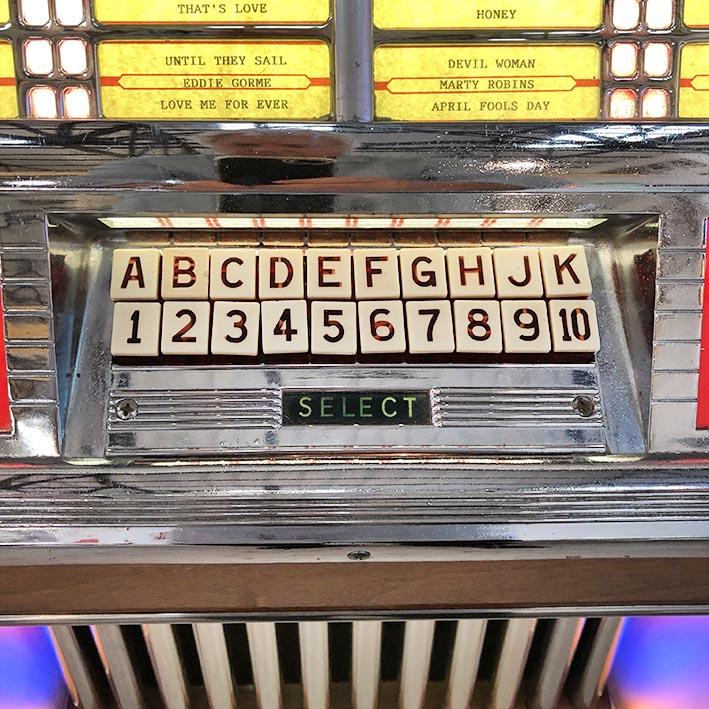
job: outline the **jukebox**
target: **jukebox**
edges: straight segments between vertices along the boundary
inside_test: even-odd
[[[279,0],[204,2],[154,0],[0,0],[0,560],[0,704],[7,707],[328,709],[534,708],[705,709],[709,703],[709,294],[705,286],[709,211],[709,6],[702,0]],[[29,666],[54,663],[52,696],[36,699],[39,683]]]

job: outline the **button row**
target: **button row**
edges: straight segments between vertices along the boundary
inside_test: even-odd
[[[498,298],[586,297],[591,295],[591,280],[584,246],[551,246],[545,247],[486,248],[363,248],[253,249],[249,248],[217,249],[196,248],[120,249],[113,253],[111,296],[114,301],[186,300],[268,300],[285,299],[372,300],[392,298]]]
[[[354,302],[332,301],[279,300],[262,302],[207,301],[131,302],[115,303],[111,349],[113,356],[155,357],[161,355],[227,355],[253,357],[263,354],[302,354],[352,356],[358,354],[385,354],[409,352],[413,354],[477,353],[481,354],[518,353],[596,353],[600,345],[595,304],[590,300],[457,300],[403,301],[395,300]]]

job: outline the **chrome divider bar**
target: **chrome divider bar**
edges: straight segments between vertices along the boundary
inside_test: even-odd
[[[144,709],[145,705],[141,688],[130,657],[129,652],[121,631],[121,626],[112,624],[92,625],[91,630],[106,674],[114,694],[119,709]]]
[[[254,682],[257,700],[260,709],[280,709],[282,705],[281,682],[275,623],[265,622],[246,623],[246,627]]]
[[[158,684],[166,709],[187,709],[189,705],[189,692],[174,634],[173,626],[168,624],[143,624],[142,630]]]
[[[61,667],[64,680],[72,699],[73,705],[85,709],[101,709],[102,705],[99,694],[72,627],[65,625],[49,626],[50,635]]]
[[[214,709],[232,709],[236,706],[233,679],[224,633],[223,625],[218,623],[196,623],[192,626],[200,662],[204,684],[210,707]]]
[[[415,620],[406,622],[401,672],[400,709],[421,709],[424,704],[428,682],[429,671],[436,620]]]
[[[493,683],[490,705],[490,709],[512,709],[516,701],[537,622],[537,619],[512,619],[508,621]]]
[[[462,619],[457,622],[456,633],[448,685],[447,704],[447,709],[467,709],[471,701],[476,682],[483,644],[487,627],[487,621],[478,619]]]
[[[304,701],[306,709],[328,709],[329,703],[329,668],[328,645],[328,622],[311,621],[298,623],[299,634],[302,678]]]
[[[378,621],[358,621],[353,623],[352,672],[352,700],[354,709],[376,709],[378,702],[380,675],[382,623]]]

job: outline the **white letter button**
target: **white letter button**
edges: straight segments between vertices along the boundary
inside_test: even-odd
[[[261,304],[262,320],[262,346],[264,354],[276,354],[307,353],[309,348],[307,305],[306,300],[283,300],[281,301],[265,301]]]
[[[259,253],[259,295],[261,300],[290,299],[301,299],[305,298],[303,249],[261,249]]]
[[[586,297],[591,295],[592,287],[586,254],[583,246],[571,246],[567,247],[544,247],[540,249],[541,264],[546,294],[548,298],[563,297]]]
[[[398,298],[400,294],[399,265],[398,252],[394,249],[362,248],[354,250],[354,271],[356,298],[360,300],[366,300],[392,298]]]
[[[209,250],[205,248],[168,248],[163,251],[162,274],[162,296],[164,300],[207,300],[209,296]]]
[[[400,258],[402,282],[402,291],[404,299],[424,299],[446,298],[448,294],[445,259],[445,251],[441,248],[405,248],[400,250]]]
[[[451,298],[494,298],[496,293],[494,270],[492,260],[492,249],[485,247],[477,248],[450,248],[446,252],[449,288]]]
[[[357,354],[357,307],[355,302],[321,301],[311,303],[311,353],[317,355],[344,355],[351,356]]]
[[[257,264],[257,249],[245,248],[233,248],[231,249],[214,249],[210,251],[210,299],[215,300],[256,300]]]
[[[207,355],[209,350],[209,339],[211,304],[206,301],[171,301],[163,303],[161,350],[164,355]]]
[[[446,300],[442,301],[409,301],[405,304],[409,352],[414,354],[437,353],[451,353],[455,351],[455,344],[453,328],[453,321],[450,302]]]
[[[211,352],[216,355],[257,356],[259,351],[259,326],[260,304],[256,302],[219,301],[214,303],[211,342]]]
[[[112,261],[111,298],[115,301],[149,301],[158,299],[160,272],[160,251],[156,249],[118,249],[113,252]]]
[[[155,357],[159,356],[160,326],[162,304],[157,302],[145,303],[118,302],[114,305],[111,350],[113,356]]]
[[[351,252],[347,249],[339,249],[311,248],[306,251],[307,275],[307,293],[309,299],[349,300],[352,296],[352,261]]]
[[[544,293],[538,249],[534,248],[500,248],[493,251],[493,256],[496,274],[497,294],[498,298],[541,298]]]
[[[502,301],[501,308],[505,349],[506,353],[549,353],[551,349],[551,342],[546,302],[537,300],[520,300],[516,301]]]
[[[454,312],[456,343],[456,351],[460,353],[502,353],[503,347],[502,325],[499,300],[456,300],[454,304]]]
[[[406,352],[406,344],[403,301],[367,301],[358,303],[358,312],[361,353],[368,354],[401,353]]]
[[[553,342],[555,352],[566,353],[596,353],[600,348],[600,340],[595,303],[590,300],[551,300],[549,304],[549,309]]]

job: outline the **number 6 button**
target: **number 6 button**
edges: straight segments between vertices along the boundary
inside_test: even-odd
[[[311,352],[316,355],[347,355],[351,356],[357,354],[357,317],[356,304],[352,302],[318,301],[311,304],[311,327],[312,331],[311,344]]]
[[[367,354],[402,353],[406,351],[406,339],[405,334],[403,305],[402,301],[363,301],[358,304],[358,311],[361,352]]]
[[[551,300],[549,304],[549,308],[553,341],[555,352],[566,353],[596,353],[600,348],[600,342],[595,303],[590,300]]]
[[[161,352],[166,355],[207,355],[209,350],[209,336],[211,303],[204,301],[166,301],[163,305]]]
[[[233,302],[219,301],[214,303],[214,309],[212,329],[211,352],[216,355],[257,356],[259,349],[259,324],[260,304],[255,302]]]
[[[539,300],[508,300],[501,303],[501,307],[505,349],[506,353],[549,353],[551,349],[551,341],[546,303]]]

